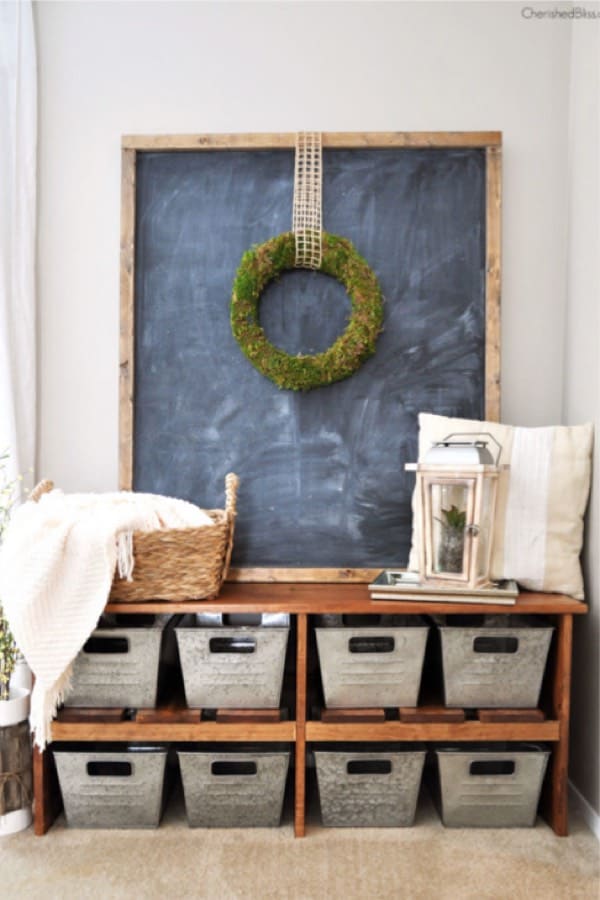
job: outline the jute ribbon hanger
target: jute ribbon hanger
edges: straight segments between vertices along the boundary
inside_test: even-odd
[[[348,239],[324,232],[322,226],[322,142],[320,133],[300,132],[296,136],[292,231],[275,236],[245,253],[237,270],[232,292],[230,314],[232,332],[243,352],[259,372],[283,389],[304,391],[326,386],[349,377],[375,352],[376,340],[382,328],[383,314],[383,297],[375,274]],[[320,353],[291,355],[270,343],[260,323],[259,310],[260,297],[266,286],[284,272],[298,267],[320,272],[337,280],[344,286],[351,300],[351,314],[345,330],[329,348]]]
[[[295,267],[319,270],[322,260],[322,149],[321,134],[316,132],[298,132],[296,136],[293,208],[293,231],[295,239]]]
[[[6,772],[0,773],[0,815],[5,815],[7,806],[4,794],[4,786],[9,784],[12,781],[16,781],[21,790],[21,802],[25,805],[30,804],[33,800],[31,792],[24,779],[29,771],[28,766],[11,772]]]

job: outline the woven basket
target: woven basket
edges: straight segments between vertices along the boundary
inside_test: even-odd
[[[238,477],[230,472],[225,479],[226,506],[224,510],[206,510],[215,524],[196,527],[133,532],[133,551],[135,563],[132,582],[114,576],[109,599],[114,601],[137,602],[154,600],[179,601],[213,599],[217,597],[228,570],[233,544]],[[37,501],[41,495],[54,487],[50,480],[39,483],[29,496],[31,500]]]

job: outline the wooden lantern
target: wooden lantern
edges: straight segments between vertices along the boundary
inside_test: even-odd
[[[421,524],[419,546],[419,563],[420,579],[423,584],[453,586],[457,588],[476,589],[489,585],[492,544],[498,477],[501,470],[508,467],[498,465],[501,447],[492,435],[482,434],[487,440],[476,439],[473,434],[452,433],[442,441],[434,443],[421,463],[406,464],[405,469],[416,472],[421,512]],[[495,442],[498,451],[495,460],[487,446],[488,440]]]

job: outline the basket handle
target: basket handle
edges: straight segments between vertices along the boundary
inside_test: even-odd
[[[41,481],[33,488],[28,497],[29,500],[36,502],[40,499],[42,495],[51,491],[54,489],[54,482],[47,479]]]
[[[236,510],[237,492],[239,484],[239,477],[233,473],[227,473],[225,480],[226,512],[231,516],[236,516]]]
[[[356,636],[350,638],[348,642],[348,650],[351,654],[362,653],[382,653],[393,652],[395,648],[395,640],[393,636]]]
[[[233,537],[235,525],[237,492],[239,484],[239,477],[233,473],[228,473],[225,478],[226,496],[226,511],[228,526],[228,532],[227,547],[223,571],[223,580],[226,578],[230,564],[233,546]]]
[[[454,432],[447,435],[440,443],[444,443],[451,438],[458,437],[469,437],[473,438],[478,437],[486,437],[493,441],[497,449],[497,453],[494,465],[498,466],[503,447],[500,443],[490,432],[483,431],[481,432]]]
[[[349,760],[346,765],[346,773],[350,775],[389,775],[392,771],[392,759],[360,759]]]

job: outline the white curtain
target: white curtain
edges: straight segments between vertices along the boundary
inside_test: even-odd
[[[37,79],[32,0],[0,0],[0,451],[8,450],[10,455],[7,467],[8,478],[24,475],[34,468],[36,444],[36,358],[35,281],[36,165],[37,125]]]

